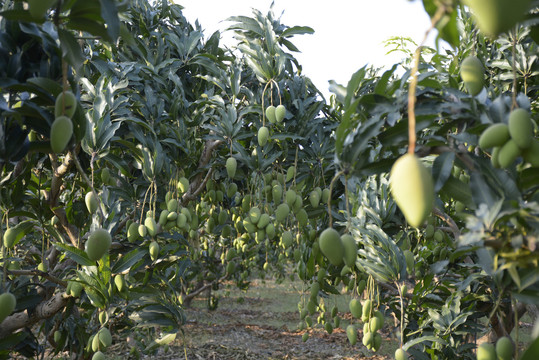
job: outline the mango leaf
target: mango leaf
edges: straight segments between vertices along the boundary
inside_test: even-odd
[[[434,189],[435,193],[440,191],[451,174],[455,157],[455,153],[449,151],[441,154],[434,160],[432,170],[432,174],[434,182]]]
[[[85,57],[82,52],[81,47],[71,32],[63,29],[58,29],[58,35],[62,51],[62,55],[66,58],[71,66],[79,73],[80,68],[85,60]]]
[[[141,250],[144,248],[136,248],[124,256],[119,259],[113,266],[111,271],[116,274],[117,273],[121,273],[129,269],[147,254],[147,250]]]
[[[82,250],[70,245],[58,243],[53,244],[58,248],[65,251],[65,255],[76,262],[82,266],[96,266],[95,262],[89,259],[85,251]]]
[[[106,25],[107,32],[112,42],[115,42],[119,35],[120,31],[120,23],[118,15],[118,11],[114,0],[100,0],[101,8],[101,15]]]
[[[445,341],[439,337],[435,336],[424,336],[410,340],[403,345],[403,350],[406,351],[410,348],[418,344],[425,342],[434,342],[444,346],[448,345],[446,341]]]
[[[535,360],[539,358],[539,337],[538,337],[530,344],[528,348],[523,354],[520,360]]]

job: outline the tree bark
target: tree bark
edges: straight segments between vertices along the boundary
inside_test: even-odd
[[[66,306],[71,297],[62,292],[56,294],[51,298],[42,302],[36,307],[32,313],[30,313],[26,310],[7,317],[0,325],[0,339],[2,339],[8,335],[11,334],[17,330],[25,327],[29,327],[41,320],[49,318],[56,314]]]

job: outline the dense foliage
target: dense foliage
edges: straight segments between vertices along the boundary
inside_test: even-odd
[[[307,286],[299,305],[300,328],[322,325],[329,333],[343,324],[338,314],[349,310],[356,319],[345,328],[352,344],[360,333],[363,345],[375,352],[380,346],[379,329],[394,316],[402,349],[415,359],[475,358],[476,339],[488,333],[492,342],[509,335],[528,305],[539,304],[537,237],[539,233],[539,153],[533,144],[503,163],[491,148],[479,146],[481,134],[493,124],[507,124],[514,109],[524,109],[532,126],[525,136],[537,145],[539,70],[537,60],[537,0],[527,4],[528,16],[519,25],[494,35],[478,30],[468,8],[456,2],[445,4],[424,0],[425,8],[452,50],[424,49],[388,70],[359,69],[345,86],[331,82],[332,97],[327,104],[294,57],[293,36],[313,33],[310,27],[283,25],[272,11],[229,19],[238,44],[233,50],[221,45],[219,32],[206,37],[199,27],[187,23],[178,4],[134,0],[130,2],[62,0],[41,3],[4,0],[0,21],[0,126],[1,292],[15,296],[16,304],[0,315],[0,358],[16,352],[29,357],[46,352],[68,352],[75,358],[99,357],[114,342],[130,337],[132,354],[150,354],[174,340],[186,319],[182,310],[193,298],[206,291],[210,309],[219,305],[215,291],[224,285],[244,289],[254,277],[297,275]],[[391,166],[411,148],[432,184],[434,208],[413,227],[391,195]],[[473,55],[487,71],[479,86],[471,87],[460,65]],[[332,296],[350,296],[350,309],[332,308]],[[410,139],[409,124],[414,117],[416,141]],[[538,339],[523,358],[533,358]]]

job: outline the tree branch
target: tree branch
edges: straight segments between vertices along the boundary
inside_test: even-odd
[[[11,334],[15,331],[22,328],[31,326],[41,320],[49,318],[57,313],[65,307],[71,298],[71,297],[62,292],[55,295],[53,297],[38,304],[34,311],[30,313],[26,310],[7,317],[0,325],[0,340]]]

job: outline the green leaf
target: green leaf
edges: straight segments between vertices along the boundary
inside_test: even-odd
[[[436,336],[421,336],[421,337],[413,339],[407,342],[403,346],[403,350],[406,351],[410,348],[418,344],[425,342],[434,342],[444,346],[448,345],[447,342],[440,338]]]
[[[455,157],[455,153],[450,151],[443,153],[436,158],[433,163],[432,172],[434,183],[434,189],[435,193],[440,191],[451,174]]]
[[[539,358],[539,337],[538,337],[530,344],[528,348],[523,354],[520,360],[535,360]]]
[[[117,273],[121,273],[129,269],[147,254],[147,250],[141,250],[144,248],[136,248],[120,258],[113,266],[111,271],[116,274]]]
[[[73,246],[65,244],[58,243],[53,244],[58,248],[66,252],[66,256],[73,260],[82,266],[95,266],[96,264],[95,262],[90,260],[87,255],[86,252]]]
[[[291,37],[295,35],[312,34],[315,32],[313,28],[305,26],[294,26],[289,28],[288,28],[282,32],[280,36],[284,38]]]
[[[75,38],[72,33],[66,30],[62,29],[58,29],[58,35],[62,51],[62,55],[66,58],[71,66],[78,72],[83,63],[86,59],[82,52],[80,45]]]
[[[101,6],[101,15],[107,27],[106,28],[110,38],[114,43],[119,36],[120,30],[120,23],[118,15],[118,11],[114,0],[100,0]]]

